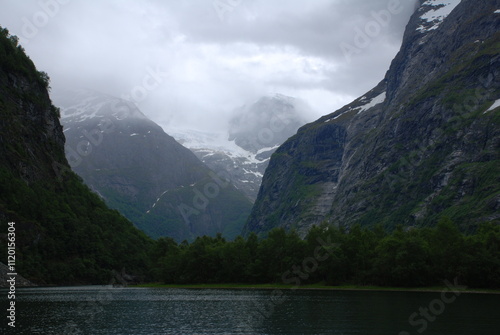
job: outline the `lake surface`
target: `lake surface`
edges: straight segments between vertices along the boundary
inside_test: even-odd
[[[401,335],[416,334],[439,335],[447,334],[460,335],[477,335],[500,334],[500,295],[488,294],[461,294],[457,296],[450,292],[443,296],[439,293],[300,290],[295,291],[202,289],[131,288],[104,287],[18,288],[16,296],[16,328],[7,327],[5,307],[0,328],[0,334],[134,334],[254,334],[324,334]],[[3,306],[6,306],[7,291],[1,290]]]

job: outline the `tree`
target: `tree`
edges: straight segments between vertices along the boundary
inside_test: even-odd
[[[50,78],[48,74],[46,72],[42,71],[38,71],[38,75],[39,79],[46,89],[50,92],[51,87],[50,86]]]

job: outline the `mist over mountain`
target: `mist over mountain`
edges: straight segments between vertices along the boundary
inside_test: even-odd
[[[186,239],[191,240],[197,236],[221,234],[226,237],[232,238],[239,234],[250,210],[251,202],[231,184],[227,176],[215,173],[202,163],[192,152],[181,145],[172,137],[165,133],[162,128],[145,116],[133,103],[97,92],[84,90],[67,93],[59,102],[62,112],[62,122],[66,139],[66,156],[74,171],[81,176],[87,185],[104,199],[109,206],[118,210],[138,227],[152,237],[167,236],[172,237],[179,241]]]
[[[226,131],[214,133],[185,129],[177,129],[173,128],[169,131],[179,142],[193,151],[199,159],[216,172],[228,175],[232,183],[248,197],[252,202],[256,199],[263,175],[268,165],[270,157],[279,145],[296,133],[297,129],[306,123],[306,117],[310,112],[311,108],[304,102],[298,99],[278,94],[270,97],[263,97],[255,102],[241,107],[234,110],[228,124]]]
[[[11,32],[0,26],[0,286],[9,289],[8,321],[1,328],[28,334],[133,334],[142,333],[225,334],[343,333],[409,334],[409,325],[419,334],[429,327],[429,333],[496,334],[500,326],[495,314],[500,276],[500,0],[394,0],[242,1],[214,1],[79,1],[45,0],[4,2],[0,20],[15,26]],[[427,292],[411,292],[417,300],[400,299],[408,293],[368,292],[376,284],[378,289],[440,289],[441,299],[427,300]],[[413,11],[399,52],[389,64],[401,42],[401,24],[407,22],[409,9]],[[181,289],[172,300],[172,285],[194,285],[205,290]],[[267,300],[260,290],[233,291],[231,288],[274,288]],[[339,313],[338,289],[347,287],[365,291],[341,293],[343,313]],[[480,300],[476,294],[464,294],[449,311],[447,306],[463,293],[475,293],[486,288]],[[92,89],[63,92],[63,88],[86,85]],[[429,311],[437,317],[446,305],[446,316],[431,321]],[[336,110],[310,123],[313,114]],[[154,287],[141,289],[124,287],[131,283]],[[304,288],[336,288],[336,292],[308,290]],[[375,307],[380,318],[365,317]],[[44,286],[16,291],[16,286]],[[318,315],[318,302],[327,307]]]
[[[250,105],[246,105],[236,110],[229,122],[229,141],[235,141],[236,144],[246,150],[254,153],[276,147],[280,145],[296,132],[298,128],[305,124],[305,117],[310,109],[303,101],[279,94],[272,97],[263,97],[256,102]]]

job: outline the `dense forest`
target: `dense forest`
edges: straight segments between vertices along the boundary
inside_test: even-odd
[[[17,234],[16,239],[16,266],[18,273],[38,284],[107,284],[113,277],[112,270],[119,271],[124,269],[145,279],[148,266],[147,252],[154,243],[116,211],[108,209],[102,200],[92,192],[72,172],[66,175],[64,183],[51,185],[41,181],[29,186],[4,169],[0,169],[0,214],[4,213],[15,225]],[[6,263],[7,255],[6,243],[2,240],[0,244],[0,253],[2,262]],[[0,226],[1,232],[7,232],[7,220],[2,219]]]
[[[171,238],[162,238],[157,241],[151,256],[154,261],[152,279],[170,284],[227,283],[264,283],[289,284],[295,286],[320,283],[327,285],[372,285],[402,287],[443,286],[445,280],[476,288],[500,288],[500,226],[492,224],[483,224],[474,234],[463,234],[449,219],[443,218],[435,227],[404,229],[401,225],[389,234],[380,226],[370,229],[355,225],[349,231],[325,225],[313,227],[303,240],[295,231],[287,232],[281,228],[273,229],[265,239],[259,239],[254,233],[245,238],[239,237],[232,241],[227,241],[221,237],[199,237],[192,244],[182,243],[178,244]]]

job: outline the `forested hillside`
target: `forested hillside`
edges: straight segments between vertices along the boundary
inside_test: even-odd
[[[89,190],[71,170],[64,155],[64,137],[59,120],[59,110],[53,106],[49,97],[49,76],[37,70],[14,36],[10,36],[7,29],[0,28],[0,233],[0,252],[2,262],[6,262],[7,222],[14,222],[16,235],[16,269],[18,273],[38,284],[108,283],[112,278],[112,271],[126,271],[140,277],[146,274],[148,260],[146,253],[153,242],[116,211],[108,209],[100,198]]]

